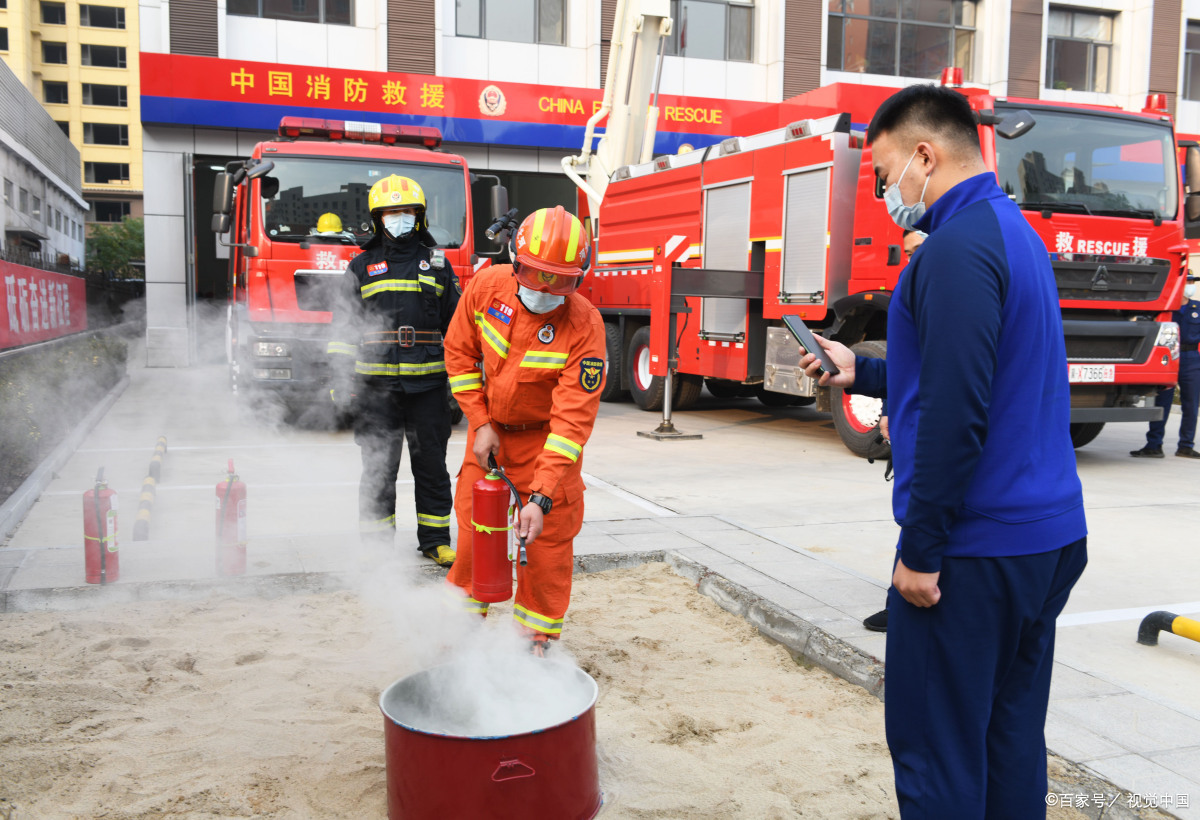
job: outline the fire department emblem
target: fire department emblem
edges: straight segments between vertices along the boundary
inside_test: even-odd
[[[590,393],[599,389],[603,385],[605,363],[603,359],[592,357],[585,357],[581,362],[580,383],[584,390]]]
[[[421,260],[418,265],[420,270],[429,270],[430,266],[429,262],[425,260]]]
[[[552,342],[555,336],[555,330],[553,324],[548,323],[539,330],[537,335],[539,340],[544,344],[548,344]]]
[[[505,113],[507,105],[507,100],[504,94],[498,86],[494,85],[489,85],[483,89],[479,99],[479,109],[484,115],[491,116],[501,116]]]

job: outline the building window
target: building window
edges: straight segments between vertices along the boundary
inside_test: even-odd
[[[1200,23],[1188,20],[1185,43],[1184,88],[1184,98],[1190,100],[1200,100]]]
[[[566,45],[566,0],[457,0],[456,31],[458,36],[482,38],[515,42]]]
[[[70,137],[70,125],[68,121],[55,121],[58,126],[65,136]]]
[[[81,26],[118,29],[125,29],[125,9],[116,7],[81,4],[80,9],[80,22]]]
[[[972,0],[828,0],[828,47],[826,68],[831,70],[933,79],[939,77],[942,69],[953,66],[962,68],[965,82],[972,79],[973,49],[976,20],[976,3]]]
[[[32,198],[32,216],[35,218],[42,218],[42,199],[35,195]]]
[[[56,230],[61,233],[63,230],[63,215],[61,210],[58,210],[55,212]]]
[[[62,64],[64,65],[68,63],[66,43],[44,41],[42,44],[42,62],[48,64]]]
[[[66,25],[66,8],[65,3],[49,2],[41,2],[41,19],[43,24]]]
[[[126,86],[120,85],[94,84],[84,83],[82,87],[84,105],[123,107],[127,106]]]
[[[317,23],[353,25],[353,7],[352,0],[227,0],[227,14]]]
[[[125,182],[129,180],[129,163],[84,162],[85,182],[100,184],[118,182]]]
[[[5,27],[0,27],[0,51],[9,51],[8,33],[8,29]]]
[[[8,207],[12,207],[13,191],[13,181],[4,178],[3,183],[3,188],[4,204]]]
[[[674,25],[665,45],[665,54],[696,58],[736,61],[751,61],[753,56],[753,5],[739,0],[672,0],[670,8]]]
[[[122,46],[108,46],[84,44],[81,47],[81,58],[83,66],[126,68],[126,49]]]
[[[29,194],[27,190],[23,188],[19,188],[19,208],[20,212],[28,214],[29,212]]]
[[[43,81],[43,86],[44,102],[50,104],[68,104],[68,87],[66,82],[59,82]]]
[[[1109,90],[1111,50],[1114,15],[1050,7],[1048,25],[1046,78],[1045,83],[1047,88],[1105,93]]]
[[[84,123],[84,144],[123,146],[128,145],[128,126],[123,124]]]
[[[126,217],[130,215],[130,203],[123,202],[97,201],[92,203],[93,207],[93,221],[100,222],[120,222]]]

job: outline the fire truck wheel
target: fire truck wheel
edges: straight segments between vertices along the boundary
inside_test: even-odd
[[[691,374],[684,374],[676,373],[674,381],[675,392],[673,398],[673,409],[686,410],[694,406],[700,396],[704,383],[703,377]]]
[[[1104,423],[1073,423],[1069,425],[1072,443],[1074,448],[1079,448],[1084,446],[1093,441],[1100,433],[1104,427]]]
[[[704,383],[710,394],[716,398],[723,399],[742,398],[754,395],[754,386],[730,380],[707,378]]]
[[[657,376],[650,375],[650,328],[644,325],[635,332],[630,342],[627,356],[625,360],[629,369],[630,392],[635,403],[642,409],[648,411],[662,410],[665,387],[665,378]]]
[[[621,385],[624,368],[624,355],[622,335],[620,325],[614,322],[605,322],[607,371],[605,384],[601,391],[601,401],[610,402],[622,401],[628,397],[628,391],[623,389]]]
[[[882,408],[882,400],[860,395],[849,395],[840,388],[833,388],[830,395],[833,420],[839,436],[850,451],[859,457],[882,459],[888,457],[891,445],[878,441],[878,426]],[[886,341],[864,341],[852,346],[852,352],[867,358],[886,358]]]
[[[773,408],[780,407],[785,407],[791,405],[793,396],[783,393],[767,390],[760,385],[756,389],[755,395],[764,406]]]

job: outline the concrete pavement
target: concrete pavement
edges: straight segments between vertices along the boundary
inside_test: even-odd
[[[63,465],[0,553],[0,610],[90,606],[107,600],[207,594],[214,586],[253,592],[335,587],[353,552],[359,453],[349,434],[301,430],[241,412],[226,389],[224,367],[211,365],[184,370],[148,370],[131,354],[129,386]],[[882,467],[851,457],[839,442],[827,416],[805,408],[767,409],[754,400],[716,400],[706,395],[697,411],[676,415],[679,428],[705,435],[701,441],[659,442],[635,436],[658,421],[630,404],[606,404],[585,455],[589,490],[585,526],[575,545],[579,564],[587,570],[652,559],[668,560],[709,595],[801,654],[881,694],[885,639],[861,628],[862,618],[882,607],[897,536]],[[1078,455],[1091,528],[1090,564],[1061,621],[1047,737],[1051,750],[1126,791],[1156,801],[1181,818],[1200,817],[1200,711],[1193,704],[1200,664],[1200,646],[1167,634],[1154,649],[1135,644],[1137,623],[1146,612],[1166,608],[1184,614],[1200,612],[1200,566],[1192,558],[1200,516],[1200,464],[1181,459],[1131,460],[1125,452],[1140,445],[1143,425],[1112,425]],[[104,590],[84,584],[79,500],[100,465],[121,498],[121,579]],[[230,457],[249,488],[249,566],[246,578],[228,582],[214,578],[212,543],[216,486]],[[146,542],[130,541],[138,492],[158,435],[168,438],[168,453]],[[401,466],[398,542],[404,551],[414,547],[411,479]],[[454,431],[448,458],[454,472],[462,457],[466,429]],[[1068,794],[1092,794],[1103,785],[1063,784]],[[1128,794],[1102,816],[1116,817]]]

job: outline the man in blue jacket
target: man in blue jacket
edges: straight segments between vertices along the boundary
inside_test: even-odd
[[[1025,820],[1044,816],[1047,785],[1044,728],[1053,659],[1055,622],[1086,563],[1086,523],[1069,428],[1067,361],[1055,282],[1045,246],[983,162],[973,113],[964,97],[952,89],[920,84],[900,90],[881,105],[869,127],[868,142],[891,216],[900,225],[930,234],[900,277],[888,311],[888,359],[858,359],[845,346],[821,340],[842,372],[821,382],[888,399],[895,469],[894,516],[902,529],[888,603],[886,728],[903,820]],[[808,356],[802,362],[814,376],[820,365]]]
[[[1178,385],[1180,394],[1181,416],[1178,445],[1175,453],[1177,457],[1200,459],[1200,453],[1194,447],[1197,422],[1197,408],[1200,401],[1200,303],[1196,298],[1196,278],[1189,273],[1180,308],[1172,314],[1171,320],[1178,324],[1180,333],[1180,350]],[[1130,452],[1130,456],[1142,458],[1164,458],[1163,447],[1167,422],[1175,396],[1175,385],[1159,391],[1155,404],[1163,410],[1163,418],[1149,424],[1145,447]]]

